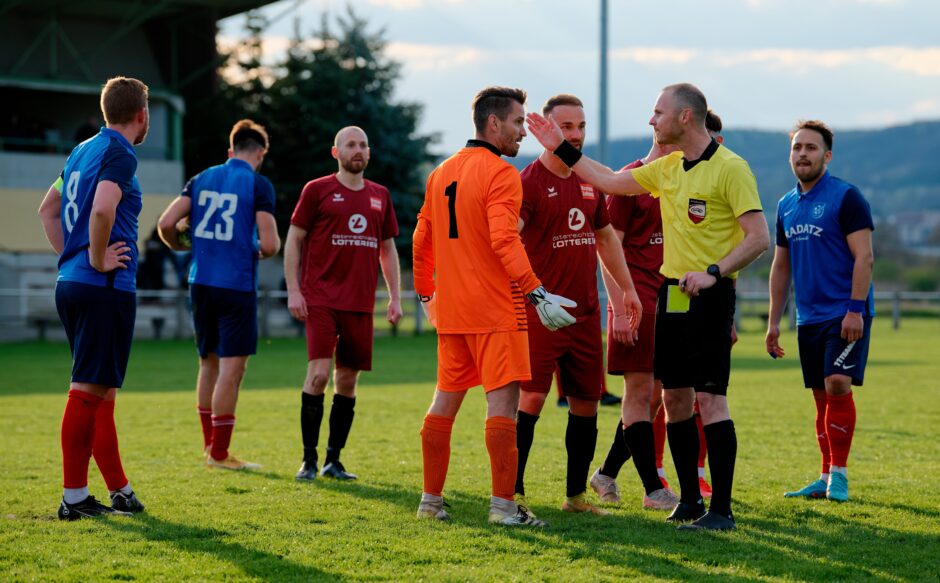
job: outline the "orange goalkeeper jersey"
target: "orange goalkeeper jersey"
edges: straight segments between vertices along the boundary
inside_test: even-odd
[[[524,295],[541,285],[530,265],[518,233],[518,221],[522,198],[522,185],[518,171],[502,159],[497,149],[486,142],[471,140],[464,148],[438,166],[428,178],[424,203],[420,211],[413,239],[415,291],[421,295],[436,294],[438,332],[468,334],[527,330]]]

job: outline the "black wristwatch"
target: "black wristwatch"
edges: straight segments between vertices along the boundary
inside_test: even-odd
[[[719,266],[716,264],[711,264],[706,268],[706,273],[716,278],[716,282],[721,279],[721,272]]]

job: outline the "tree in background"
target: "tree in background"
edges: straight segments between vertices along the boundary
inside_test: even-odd
[[[277,192],[277,221],[282,233],[286,232],[290,217],[305,182],[336,171],[336,161],[329,155],[335,133],[346,125],[360,125],[369,136],[372,155],[366,177],[390,188],[401,231],[398,244],[404,263],[410,262],[411,235],[423,197],[424,183],[434,157],[427,149],[438,137],[416,132],[423,106],[417,103],[394,100],[394,88],[401,75],[401,65],[385,56],[384,31],[369,32],[367,22],[348,7],[345,14],[334,17],[336,31],[330,24],[331,16],[324,14],[319,29],[304,38],[298,21],[288,52],[270,64],[262,63],[262,34],[267,24],[258,13],[249,13],[246,22],[246,37],[228,56],[226,67],[222,69],[220,94],[189,115],[199,115],[210,139],[192,136],[187,141],[187,168],[200,168],[215,162],[193,166],[211,148],[224,144],[231,124],[241,117],[250,117],[266,126],[271,136],[271,148],[261,171],[273,181]]]

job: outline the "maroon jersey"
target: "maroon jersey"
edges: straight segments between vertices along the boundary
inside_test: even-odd
[[[548,170],[537,158],[522,171],[523,201],[519,217],[525,222],[521,237],[531,264],[537,276],[549,291],[576,301],[579,307],[567,309],[580,321],[599,311],[598,293],[596,276],[597,264],[595,231],[610,224],[604,195],[572,173],[568,178],[560,178]]]
[[[659,271],[663,261],[663,233],[659,199],[648,195],[608,197],[607,204],[611,223],[615,229],[624,232],[623,249],[637,292],[645,312],[651,313],[655,311],[657,293],[664,280]],[[642,160],[638,160],[624,167],[624,170],[643,166]]]
[[[366,179],[364,189],[356,191],[344,187],[333,174],[309,182],[305,185],[291,219],[291,224],[307,231],[303,248],[300,273],[301,290],[308,305],[329,307],[338,310],[373,313],[380,248],[382,241],[399,235],[398,226],[388,189]]]

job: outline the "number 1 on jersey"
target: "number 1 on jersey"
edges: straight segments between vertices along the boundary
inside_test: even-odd
[[[456,211],[457,182],[455,181],[446,186],[444,195],[448,198],[449,222],[449,238],[454,239],[458,239],[458,231]]]

